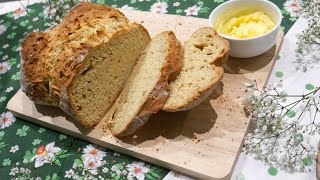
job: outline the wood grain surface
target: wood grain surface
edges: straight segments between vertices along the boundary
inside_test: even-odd
[[[266,82],[275,60],[276,55],[281,44],[283,36],[283,31],[279,35],[277,44],[265,54],[254,58],[244,59],[229,58],[225,67],[225,72],[223,80],[218,87],[210,96],[207,100],[195,108],[188,111],[175,113],[161,112],[154,116],[140,129],[131,136],[119,139],[107,134],[102,131],[103,122],[91,129],[85,129],[60,110],[55,108],[45,106],[37,105],[30,101],[23,92],[19,91],[8,103],[8,109],[12,111],[14,115],[43,126],[86,140],[158,165],[162,166],[202,179],[229,179],[237,158],[241,150],[242,144],[250,122],[250,116],[245,113],[242,101],[247,95],[244,91],[244,82],[250,82],[249,78],[256,78],[259,85],[263,86]],[[139,22],[147,28],[152,36],[166,30],[170,30],[174,31],[179,39],[183,42],[191,36],[191,34],[199,28],[208,26],[208,20],[196,18],[171,15],[155,14],[147,12],[129,11],[125,11],[121,10],[130,20]]]

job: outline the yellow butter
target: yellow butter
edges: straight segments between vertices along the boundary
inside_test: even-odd
[[[262,11],[256,11],[252,12],[248,11],[246,12],[242,12],[236,15],[237,16],[231,16],[230,18],[230,14],[222,16],[218,18],[214,26],[217,31],[222,34],[228,35],[232,37],[239,38],[249,38],[259,36],[267,33],[272,30],[275,26],[275,23],[271,20],[269,16],[267,15]]]

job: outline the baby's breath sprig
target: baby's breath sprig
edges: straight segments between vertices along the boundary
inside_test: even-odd
[[[245,99],[245,107],[252,115],[252,131],[247,135],[244,147],[245,153],[254,155],[256,159],[261,160],[273,166],[279,167],[290,172],[299,172],[307,170],[309,165],[316,156],[317,151],[315,147],[319,140],[320,128],[320,119],[318,116],[320,109],[319,102],[320,104],[320,87],[316,87],[311,91],[305,94],[299,95],[289,95],[283,91],[279,91],[279,87],[283,86],[281,81],[277,83],[274,87],[267,86],[261,90],[259,89],[255,80],[253,82],[246,85],[246,91],[251,93],[249,97]]]
[[[303,0],[305,1],[301,1],[301,4],[303,11],[302,15],[308,20],[308,28],[302,32],[299,36],[298,41],[299,48],[304,48],[302,47],[306,44],[319,44],[320,46],[320,1],[318,0]]]

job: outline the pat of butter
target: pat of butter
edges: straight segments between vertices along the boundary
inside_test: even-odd
[[[262,11],[256,11],[252,12],[248,11],[249,12],[243,12],[239,13],[234,16],[227,15],[220,17],[218,17],[216,22],[214,26],[217,31],[222,34],[237,38],[247,38],[256,37],[267,33],[272,30],[275,26],[275,23],[271,20],[269,16],[267,15]]]

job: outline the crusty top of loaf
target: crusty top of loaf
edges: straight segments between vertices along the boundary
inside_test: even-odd
[[[49,86],[49,81],[47,80],[50,75],[48,71],[45,68],[45,61],[44,57],[46,52],[46,46],[48,43],[48,33],[44,32],[33,32],[27,35],[22,43],[21,58],[21,66],[20,81],[22,90],[34,101],[41,104],[47,104],[58,105],[58,102],[53,98],[48,98]],[[46,102],[43,102],[43,99],[46,99]]]
[[[26,90],[26,94],[34,100],[37,99],[43,102],[37,102],[39,103],[53,105],[57,106],[59,103],[59,96],[63,86],[72,76],[72,71],[79,66],[86,55],[91,48],[96,47],[107,41],[116,31],[125,27],[129,24],[128,19],[119,11],[111,7],[103,5],[81,2],[72,9],[65,17],[63,21],[49,32],[35,32],[28,35],[22,43],[22,56],[23,66],[21,70],[23,76],[25,80],[24,84]],[[39,50],[32,53],[32,59],[29,54],[31,48],[36,48]],[[37,66],[33,69],[31,68],[34,61],[37,61]],[[32,77],[32,74],[36,74],[37,78]],[[41,61],[41,67],[38,66]],[[38,73],[41,69],[42,73]],[[33,85],[37,82],[37,86]]]

